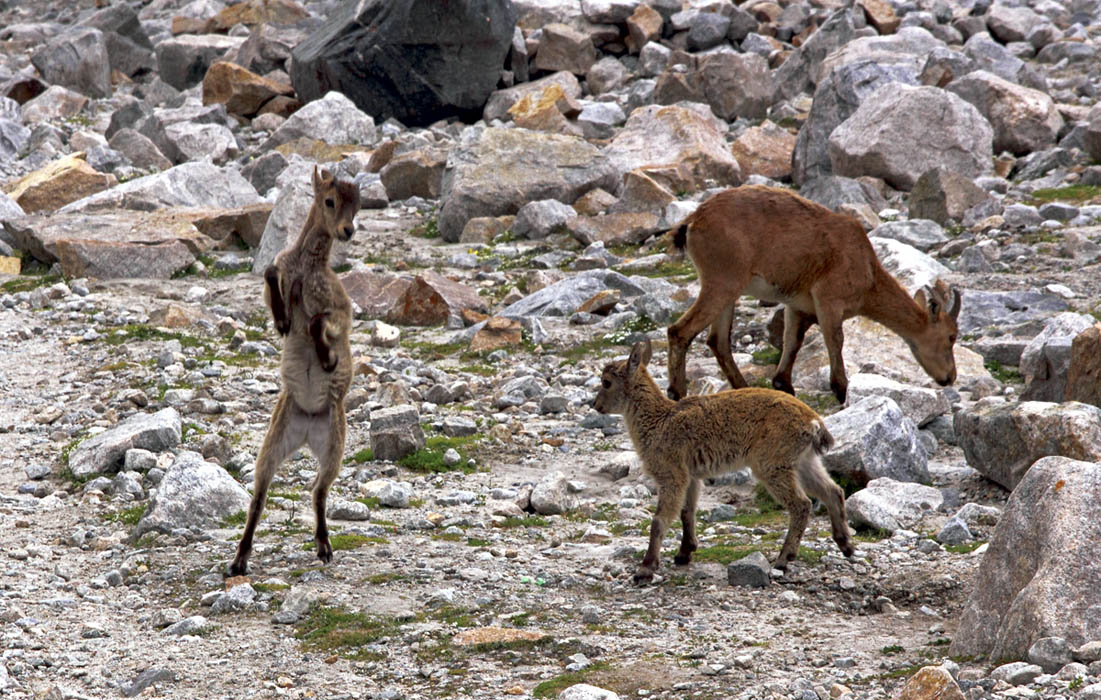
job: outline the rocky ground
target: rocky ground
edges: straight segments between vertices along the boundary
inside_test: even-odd
[[[180,697],[409,698],[563,697],[758,698],[1101,698],[1099,470],[1101,435],[1097,316],[1101,313],[1101,122],[1097,3],[731,3],[527,0],[493,5],[512,20],[476,126],[449,117],[423,126],[368,114],[337,92],[302,106],[290,51],[342,2],[39,3],[0,0],[0,265],[0,330],[0,689],[7,698]],[[857,555],[841,557],[819,512],[787,573],[758,562],[777,553],[787,520],[742,471],[710,483],[700,502],[700,549],[690,567],[672,566],[679,524],[664,543],[665,564],[653,586],[632,585],[656,499],[618,419],[591,410],[602,366],[650,337],[656,381],[665,386],[665,328],[700,292],[692,264],[669,255],[660,235],[711,193],[744,182],[790,187],[865,224],[880,260],[912,292],[938,278],[962,291],[955,386],[936,388],[899,338],[860,318],[845,324],[850,393],[843,407],[830,394],[824,346],[812,330],[794,371],[798,396],[821,413],[838,442],[826,461],[846,490]],[[364,204],[353,239],[333,256],[356,306],[346,461],[329,503],[335,560],[323,567],[313,552],[309,489],[316,463],[307,450],[292,456],[275,479],[246,580],[224,578],[242,528],[254,464],[279,387],[279,341],[263,303],[260,272],[301,228],[317,163],[358,184]],[[747,297],[739,307],[732,341],[749,382],[766,386],[775,362],[773,307]],[[701,341],[689,353],[690,392],[726,386]]]

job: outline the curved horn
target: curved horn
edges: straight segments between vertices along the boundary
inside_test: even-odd
[[[958,318],[958,315],[961,309],[962,301],[962,297],[961,292],[957,289],[952,289],[952,301],[948,311],[949,315],[954,319]]]

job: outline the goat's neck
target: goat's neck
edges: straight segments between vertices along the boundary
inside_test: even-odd
[[[675,402],[667,398],[645,368],[640,368],[635,377],[630,380],[630,392],[628,404],[624,414],[624,418],[632,438],[636,443],[650,432],[651,427],[665,419]]]
[[[310,211],[305,225],[295,245],[300,257],[304,262],[322,265],[327,265],[333,241],[333,236],[325,227],[320,206],[315,204]]]
[[[917,304],[896,279],[879,264],[876,268],[873,287],[866,293],[862,314],[883,325],[905,339],[911,339],[924,331],[929,322],[928,311]]]

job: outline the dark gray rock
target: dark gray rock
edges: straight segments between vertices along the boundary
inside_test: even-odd
[[[123,696],[128,698],[138,696],[144,690],[155,683],[176,682],[178,675],[176,672],[169,669],[157,668],[150,668],[140,673],[133,682],[120,689]]]
[[[856,33],[851,8],[842,8],[832,13],[820,27],[773,72],[773,83],[775,87],[774,102],[784,99],[788,99],[802,92],[811,90],[815,84],[815,71],[826,56],[833,50],[846,45],[855,37]]]
[[[237,515],[249,507],[250,496],[225,469],[214,463],[205,461],[199,453],[183,450],[168,469],[150,500],[148,508],[135,528],[134,537],[153,531],[168,533],[181,528],[205,529],[220,526],[225,518]]]
[[[727,565],[727,576],[729,585],[754,588],[763,588],[768,586],[771,580],[771,565],[765,556],[759,552],[754,552]]]
[[[1046,92],[1047,88],[1046,80],[1038,72],[993,39],[987,33],[983,32],[970,37],[964,45],[964,53],[974,61],[976,68],[988,71],[1009,81]]]
[[[241,169],[241,174],[251,183],[258,193],[264,194],[275,186],[277,178],[287,166],[288,161],[279,151],[270,151],[252,160]]]
[[[13,160],[22,153],[29,143],[31,131],[20,123],[7,119],[0,119],[0,163]]]
[[[825,206],[834,211],[839,211],[842,205],[849,204],[860,206],[867,205],[874,211],[879,211],[886,207],[886,201],[878,192],[854,179],[835,175],[821,175],[805,181],[800,189],[800,195]]]
[[[1034,291],[990,292],[973,290],[962,290],[961,310],[958,319],[959,333],[964,334],[982,333],[989,328],[1004,328],[1027,322],[1042,320],[1069,308],[1068,302],[1057,294]]]
[[[236,52],[246,39],[216,34],[182,34],[161,41],[155,47],[158,75],[167,84],[178,90],[185,90],[201,83],[211,65],[231,52]]]
[[[47,82],[69,88],[94,98],[103,98],[111,95],[110,68],[106,42],[103,33],[93,27],[79,28],[55,38],[32,54],[31,61]]]
[[[750,119],[760,119],[766,116],[772,98],[773,86],[767,60],[755,54],[737,53],[728,47],[710,52],[699,60],[699,80],[707,100],[715,114],[724,120],[731,121],[739,117]]]
[[[474,0],[446,10],[435,0],[413,0],[398,5],[382,0],[340,4],[323,26],[294,48],[291,69],[292,82],[299,98],[309,103],[334,89],[346,95],[363,110],[381,121],[393,117],[408,125],[424,126],[441,119],[454,116],[476,119],[496,86],[508,52],[517,18],[516,11],[508,0]]]
[[[99,29],[103,33],[111,69],[131,77],[153,71],[156,67],[153,51],[153,46],[141,23],[137,13],[132,7],[124,3],[118,3],[99,10],[79,24]]]
[[[130,128],[124,128],[117,131],[110,137],[109,146],[123,154],[132,165],[143,170],[150,170],[159,171],[171,168],[172,164],[149,138]]]
[[[1062,402],[1066,396],[1066,384],[1073,340],[1078,334],[1094,325],[1095,319],[1089,315],[1070,312],[1063,312],[1047,320],[1042,331],[1032,339],[1024,349],[1019,362],[1019,368],[1027,385],[1021,396],[1021,400]]]
[[[404,405],[372,411],[370,432],[371,446],[375,459],[380,460],[395,461],[424,447],[425,441],[424,435],[419,423],[419,414],[414,406]]]
[[[1073,661],[1071,650],[1065,638],[1061,637],[1044,637],[1035,641],[1029,649],[1027,656],[1028,661],[1041,667],[1045,673],[1053,674],[1066,665]]]
[[[909,199],[910,215],[911,219],[927,219],[943,226],[950,218],[960,223],[970,215],[977,216],[981,213],[983,217],[1002,212],[1002,207],[999,201],[974,183],[973,179],[941,167],[934,167],[921,175],[912,188]]]
[[[730,25],[730,19],[716,12],[698,12],[691,18],[687,36],[688,50],[695,52],[704,51],[714,47],[725,41]]]

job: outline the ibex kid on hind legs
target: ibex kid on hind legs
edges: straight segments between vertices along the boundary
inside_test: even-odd
[[[359,208],[359,190],[351,183],[337,181],[330,172],[315,169],[313,176],[314,202],[296,244],[279,254],[265,273],[265,294],[277,331],[285,337],[281,361],[282,387],[255,468],[254,489],[242,538],[228,573],[234,576],[247,573],[252,541],[275,470],[287,457],[306,442],[320,463],[312,490],[318,558],[327,563],[333,558],[325,517],[328,492],[339,471],[344,449],[346,422],[343,401],[352,380],[352,367],[349,337],[352,316],[351,301],[329,263],[333,238],[349,241],[354,232],[353,219]]]

